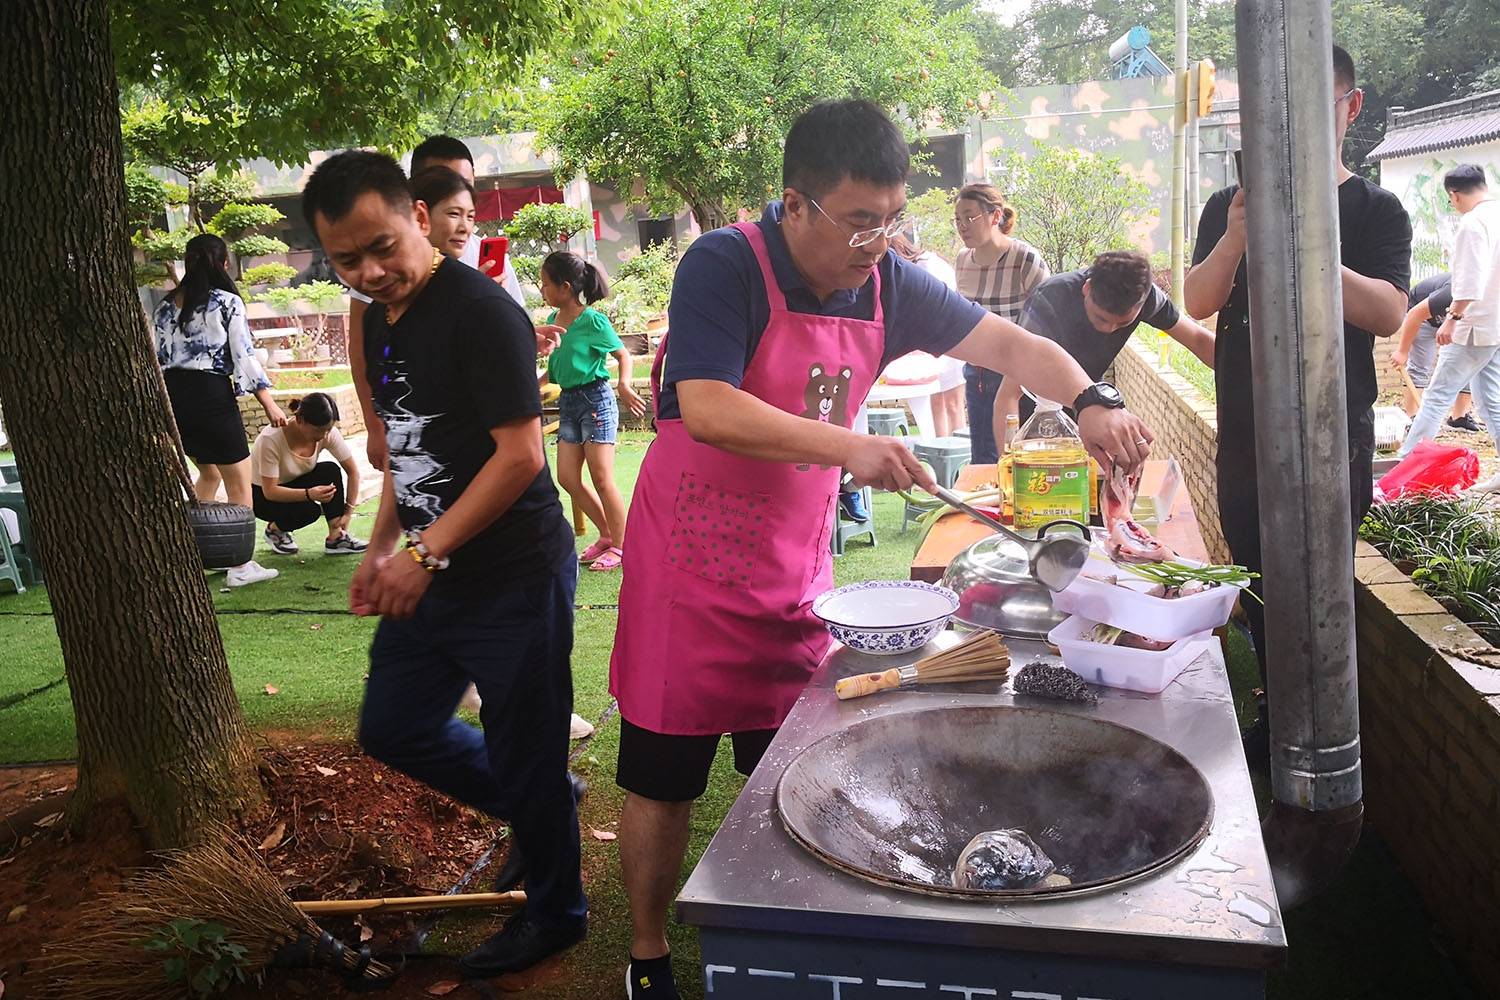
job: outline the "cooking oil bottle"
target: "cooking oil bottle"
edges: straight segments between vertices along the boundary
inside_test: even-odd
[[[1005,438],[1000,444],[1002,450],[997,475],[997,487],[1001,490],[1002,500],[1002,520],[1006,523],[1014,523],[1014,510],[1013,506],[1014,486],[1012,471],[1014,442],[1018,436],[1019,428],[1019,419],[1017,414],[1008,414],[1006,420]]]
[[[1020,429],[1010,453],[1015,527],[1024,534],[1034,534],[1045,522],[1066,517],[1087,525],[1091,506],[1091,462],[1076,425],[1056,402],[1038,398],[1034,414]]]

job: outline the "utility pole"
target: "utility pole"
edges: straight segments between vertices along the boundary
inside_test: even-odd
[[[1176,27],[1174,77],[1176,98],[1173,119],[1173,154],[1171,238],[1172,298],[1180,309],[1183,305],[1185,225],[1186,161],[1186,126],[1189,97],[1187,66],[1188,40],[1187,15],[1187,0],[1176,0]]]

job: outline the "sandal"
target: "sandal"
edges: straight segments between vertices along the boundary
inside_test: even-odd
[[[602,536],[580,554],[580,562],[591,563],[607,553],[613,546],[613,541]]]
[[[606,572],[619,569],[622,563],[623,552],[620,548],[611,547],[590,564],[589,570],[593,572]]]

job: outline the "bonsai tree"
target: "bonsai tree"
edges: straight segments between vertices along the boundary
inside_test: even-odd
[[[572,238],[592,225],[590,215],[581,208],[562,204],[528,204],[520,209],[502,228],[511,241],[510,259],[519,279],[529,284],[535,284],[538,278],[541,259],[555,250],[565,248]]]
[[[317,324],[316,345],[326,344],[326,324],[327,316],[336,306],[345,302],[346,290],[338,283],[326,281],[314,281],[298,286],[295,290],[303,301],[315,312]]]

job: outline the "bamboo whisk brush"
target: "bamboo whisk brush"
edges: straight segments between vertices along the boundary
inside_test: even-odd
[[[835,686],[835,694],[840,701],[857,698],[883,691],[909,687],[920,684],[958,683],[981,680],[1005,680],[1008,676],[1010,661],[1008,649],[995,632],[984,630],[975,632],[951,648],[918,661],[914,664],[873,673],[862,674],[840,679]]]

